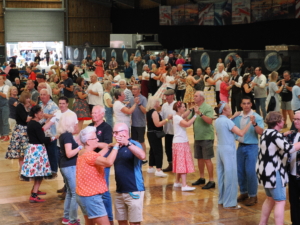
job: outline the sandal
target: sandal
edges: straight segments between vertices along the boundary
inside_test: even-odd
[[[224,207],[224,209],[229,209],[234,210],[241,209],[241,206],[239,205],[235,205],[237,206],[229,207]]]

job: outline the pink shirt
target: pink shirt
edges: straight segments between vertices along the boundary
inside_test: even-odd
[[[177,59],[176,61],[176,65],[181,64],[185,64],[185,60],[181,58],[182,59]]]

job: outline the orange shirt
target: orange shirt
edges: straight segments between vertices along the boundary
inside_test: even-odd
[[[36,74],[32,71],[29,75],[28,79],[32,80],[36,80]]]
[[[104,176],[104,167],[95,164],[97,158],[100,154],[93,151],[90,151],[78,156],[76,166],[76,193],[81,196],[91,196],[99,194],[103,194],[104,192],[108,191],[107,185]]]

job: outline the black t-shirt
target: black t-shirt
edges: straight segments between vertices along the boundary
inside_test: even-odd
[[[75,166],[77,161],[77,158],[78,154],[70,158],[66,157],[65,144],[71,143],[72,145],[72,150],[78,148],[78,144],[75,141],[73,137],[72,133],[67,132],[62,134],[61,134],[59,138],[60,148],[61,153],[60,162],[60,167],[62,168],[66,167]]]
[[[96,128],[96,133],[98,140],[98,142],[103,142],[108,144],[112,143],[112,128],[109,124],[104,121],[97,127]],[[98,148],[94,151],[98,152],[102,150],[101,149]],[[92,123],[88,125],[90,126],[94,126],[94,123]]]
[[[16,119],[16,106],[13,105],[14,103],[18,101],[19,100],[13,97],[10,97],[8,101],[9,107],[9,118],[14,119]]]
[[[231,73],[231,69],[234,67],[236,67],[236,63],[233,59],[229,64],[228,69],[227,67],[227,72]]]
[[[64,96],[68,98],[73,98],[75,97],[73,91],[70,91],[65,88],[64,89]],[[65,86],[66,87],[70,88],[68,87],[73,86],[73,80],[70,78],[69,78],[65,80],[64,79],[63,83]]]
[[[15,80],[15,78],[19,78],[19,70],[17,69],[10,69],[8,73],[9,77],[8,77],[11,82],[14,82]]]
[[[292,100],[292,92],[286,89],[288,88],[284,87],[281,93],[282,101],[287,102]],[[292,79],[288,80],[290,81],[285,81],[285,84],[289,87],[293,87],[295,85],[295,81]],[[281,87],[281,84],[280,85]]]
[[[156,127],[152,118],[152,114],[154,113],[155,109],[150,109],[152,110],[149,110],[146,114],[147,123],[148,131],[154,131],[152,130],[161,131],[163,130],[163,127]],[[162,121],[162,118],[160,114],[158,112],[159,117],[159,121]]]
[[[72,74],[74,70],[74,65],[73,64],[69,64],[67,68],[67,69],[69,72],[68,73],[68,77],[71,78],[72,76]]]

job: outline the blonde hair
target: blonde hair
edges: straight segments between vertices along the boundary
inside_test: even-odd
[[[77,118],[75,113],[71,112],[67,112],[63,113],[59,121],[58,126],[57,133],[60,135],[67,132],[72,133],[74,132],[74,127],[77,123]]]
[[[296,85],[300,83],[300,78],[298,78],[295,83]]]
[[[191,75],[193,75],[193,69],[188,69],[187,72],[188,76],[191,72]]]
[[[270,82],[276,82],[277,81],[278,73],[275,71],[273,71],[270,75]]]
[[[179,54],[178,57],[178,59],[181,59],[182,57],[183,56]]]
[[[103,87],[105,90],[110,86],[112,85],[111,81],[104,81]]]
[[[18,89],[14,86],[10,86],[8,91],[7,98],[8,100],[11,96],[11,90],[14,89]]]
[[[54,78],[57,76],[59,80],[59,78],[57,74],[52,74],[50,78],[50,82],[54,82]]]
[[[159,98],[154,96],[153,96],[149,98],[146,108],[146,111],[148,111],[154,108],[155,105],[158,101],[159,103]]]

